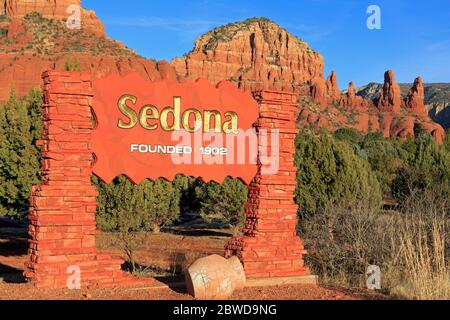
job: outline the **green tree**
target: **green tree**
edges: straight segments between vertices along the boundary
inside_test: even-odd
[[[105,231],[131,232],[136,231],[147,231],[159,232],[161,227],[169,224],[178,219],[180,214],[179,201],[180,197],[178,191],[172,183],[161,179],[155,181],[145,180],[140,184],[136,185],[124,176],[119,176],[111,184],[106,184],[95,177],[93,180],[99,192],[97,211],[97,221],[100,228]]]
[[[244,220],[244,211],[243,207],[247,200],[248,190],[247,186],[241,181],[237,179],[226,178],[222,184],[210,182],[196,188],[196,195],[200,203],[200,212],[203,219],[208,222],[218,222],[232,228],[235,233],[238,229],[242,224]]]
[[[344,201],[354,202],[360,200],[364,200],[373,207],[380,206],[382,197],[380,185],[368,162],[357,156],[349,145],[343,141],[337,141],[329,134],[324,132],[317,136],[300,132],[296,140],[296,163],[298,167],[297,180],[296,200],[300,207],[300,212],[303,217],[321,212],[336,203]]]
[[[176,187],[172,183],[160,178],[156,181],[144,180],[139,187],[140,200],[143,204],[143,221],[146,228],[150,228],[155,233],[159,233],[161,227],[171,224],[179,218],[180,214],[180,194]]]
[[[126,233],[140,231],[143,229],[143,204],[138,193],[138,186],[134,185],[126,176],[118,176],[111,184],[106,184],[96,178],[94,179],[97,183],[99,192],[96,219],[100,228],[105,231],[113,231]]]
[[[27,97],[18,99],[13,91],[8,100],[0,109],[0,183],[2,187],[0,190],[0,216],[7,216],[11,218],[21,219],[25,217],[27,213],[29,205],[28,201],[31,193],[31,187],[39,182],[40,158],[40,150],[36,145],[36,141],[39,137],[42,126],[42,121],[39,107],[42,102],[42,94],[36,90],[32,90]]]
[[[204,183],[200,180],[192,177],[187,177],[183,175],[177,175],[174,180],[173,184],[179,194],[180,198],[180,212],[184,214],[185,213],[198,212],[200,207],[199,201],[196,195],[196,188],[202,185]]]
[[[102,188],[99,197],[100,198],[97,217],[98,224],[104,230],[117,232],[117,240],[115,243],[126,255],[132,273],[136,272],[136,267],[135,252],[140,248],[142,243],[141,234],[142,231],[147,231],[143,222],[143,201],[141,201],[142,196],[139,191],[137,186],[132,183],[126,176],[119,176],[112,183],[108,185],[101,183]]]
[[[405,165],[405,162],[409,155],[408,151],[402,148],[402,144],[395,140],[385,139],[381,136],[367,135],[361,143],[361,157],[368,161],[380,184],[384,195],[387,198],[392,198],[392,194],[391,190],[393,181],[396,179],[397,173],[400,168]]]
[[[394,196],[400,201],[416,193],[423,193],[428,190],[436,192],[450,198],[450,153],[445,144],[441,146],[436,144],[432,136],[427,133],[422,132],[417,135],[415,140],[411,145],[405,144],[408,149],[408,155],[406,164],[399,169],[393,183],[392,187]]]
[[[443,144],[445,149],[449,152],[450,152],[450,128],[448,131],[447,129],[446,135],[444,140],[444,144]]]
[[[117,246],[125,253],[132,273],[136,271],[135,253],[145,241],[146,236],[151,232],[158,233],[161,227],[169,224],[178,219],[180,213],[179,206],[179,193],[172,183],[161,179],[155,181],[145,180],[140,184],[136,185],[124,176],[118,176],[112,183],[108,184],[104,183],[96,177],[92,179],[99,192],[96,218],[98,225],[101,230],[117,233],[117,240],[114,244]]]
[[[361,133],[354,129],[346,128],[341,128],[343,129],[338,129],[334,134],[334,136],[337,140],[344,141],[348,142],[354,145],[358,145],[362,141],[364,137]]]

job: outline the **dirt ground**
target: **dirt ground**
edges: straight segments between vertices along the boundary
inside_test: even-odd
[[[84,290],[77,291],[63,290],[37,290],[26,284],[16,284],[0,283],[0,300],[104,300],[192,300],[192,298],[182,290],[176,289],[127,288]],[[231,300],[338,300],[358,300],[381,299],[381,297],[367,293],[326,287],[307,285],[299,285],[297,286],[267,287],[263,288],[247,288],[234,294]]]
[[[179,283],[182,279],[179,274],[183,268],[200,257],[216,253],[223,254],[224,245],[231,235],[225,231],[197,229],[193,226],[186,228],[175,228],[166,232],[148,237],[142,247],[137,253],[137,261],[144,269],[140,276],[149,278],[149,285],[145,287],[127,288],[68,290],[41,290],[36,289],[26,282],[22,275],[23,265],[27,258],[27,238],[26,225],[11,224],[2,220],[0,224],[0,300],[147,300],[188,300],[192,299],[183,288],[174,284]],[[267,287],[261,288],[247,288],[243,291],[236,292],[232,298],[234,300],[345,300],[382,299],[383,297],[364,291],[359,291],[321,286],[303,285],[293,286]],[[120,251],[112,246],[114,236],[106,234],[100,234],[97,241],[99,249],[112,251],[119,255]]]

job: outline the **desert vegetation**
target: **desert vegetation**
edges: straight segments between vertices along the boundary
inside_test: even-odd
[[[384,139],[379,133],[362,134],[351,129],[341,129],[334,133],[302,130],[296,140],[296,163],[298,167],[296,201],[300,206],[298,232],[309,251],[307,263],[324,284],[361,288],[366,286],[366,270],[369,265],[380,266],[383,292],[395,298],[420,299],[449,299],[449,253],[450,139],[448,134],[443,145],[437,145],[431,136],[417,128],[415,140]],[[157,234],[178,221],[186,213],[198,213],[206,222],[228,230],[229,234],[238,234],[244,218],[243,208],[247,195],[247,187],[239,180],[227,179],[222,183],[206,183],[190,177],[178,176],[172,183],[161,179],[154,181],[146,180],[135,186],[127,177],[119,176],[109,185],[94,177],[92,181],[99,191],[97,213],[98,227],[106,233],[113,235],[114,244],[127,258],[130,271],[137,273],[142,272],[135,254],[151,235]],[[34,89],[27,97],[17,98],[13,92],[0,109],[0,216],[21,220],[26,217],[31,186],[39,182],[40,152],[36,145],[42,125],[39,107],[43,95]]]
[[[322,283],[347,287],[362,288],[366,286],[366,270],[369,265],[380,266],[382,291],[395,298],[422,299],[449,299],[448,238],[447,234],[449,226],[448,211],[448,200],[439,195],[428,192],[425,194],[411,196],[401,210],[393,211],[378,209],[368,206],[366,202],[338,203],[313,216],[302,219],[300,225],[301,233],[310,253],[307,257],[308,263],[321,278]]]
[[[35,142],[39,139],[42,123],[40,111],[40,107],[42,98],[42,93],[37,90],[31,90],[27,97],[17,98],[13,90],[8,101],[0,107],[0,216],[5,216],[18,219],[22,219],[26,216],[28,208],[28,200],[31,193],[31,187],[39,182],[40,152]]]
[[[355,131],[346,129],[337,131],[334,135],[323,133],[316,135],[300,133],[297,140],[297,162],[299,166],[297,200],[301,207],[298,230],[311,254],[307,256],[308,263],[324,283],[349,287],[365,287],[367,278],[366,272],[368,265],[380,266],[383,292],[397,298],[422,299],[448,299],[449,285],[448,245],[449,215],[450,206],[449,179],[450,175],[448,145],[437,146],[428,134],[419,133],[414,141],[385,140],[377,134],[362,135]]]

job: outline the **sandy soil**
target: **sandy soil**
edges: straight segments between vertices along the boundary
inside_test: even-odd
[[[0,285],[0,300],[6,299],[11,300],[192,300],[192,298],[181,289],[175,289],[127,288],[84,290],[77,291],[63,290],[37,290],[27,284],[10,284],[4,283]],[[231,300],[357,300],[380,299],[381,297],[367,293],[308,285],[301,285],[297,286],[270,287],[260,288],[246,288],[245,290],[235,293]]]

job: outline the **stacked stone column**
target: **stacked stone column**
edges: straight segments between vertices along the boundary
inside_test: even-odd
[[[95,240],[96,228],[95,216],[97,191],[91,184],[92,166],[93,156],[90,143],[92,127],[90,103],[92,96],[92,87],[89,75],[75,72],[48,71],[43,74],[45,102],[42,109],[44,120],[43,138],[39,143],[42,149],[41,185],[33,187],[30,203],[29,225],[29,259],[26,263],[25,276],[38,287],[49,288],[66,288],[69,278],[78,267],[80,272],[81,286],[109,286],[130,281],[131,277],[121,271],[122,260],[113,258],[106,254],[97,253]]]
[[[298,132],[296,121],[298,113],[298,107],[296,103],[297,96],[291,93],[272,91],[262,91],[254,94],[260,105],[260,115],[256,125],[257,131],[268,130],[269,140],[259,138],[259,147],[267,148],[270,156],[270,150],[279,148],[279,171],[273,175],[263,175],[259,164],[258,173],[249,187],[248,202],[245,207],[245,225],[243,229],[243,236],[234,238],[226,247],[226,257],[237,255],[241,260],[248,278],[266,278],[299,276],[308,275],[309,271],[304,265],[303,256],[306,252],[301,241],[296,232],[298,206],[294,203],[294,194],[296,186],[296,175],[297,169],[294,163],[295,145],[295,139]],[[277,146],[271,144],[270,135],[275,133],[271,130],[279,130],[280,138]]]

